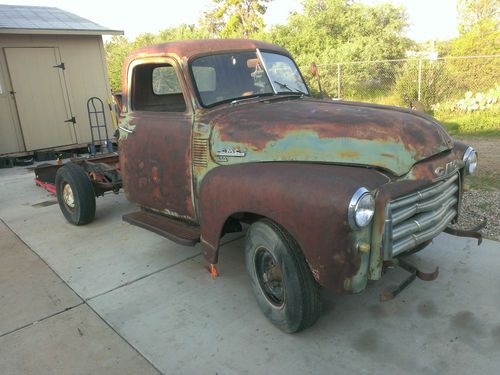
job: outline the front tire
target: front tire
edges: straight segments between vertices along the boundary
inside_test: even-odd
[[[266,219],[263,219],[251,225],[246,236],[245,253],[247,271],[251,281],[254,294],[263,313],[272,323],[285,332],[292,333],[300,331],[313,325],[319,317],[321,309],[319,286],[313,276],[298,245],[292,237],[276,224]]]
[[[60,208],[64,216],[71,224],[78,225],[84,225],[90,223],[95,217],[96,206],[94,189],[91,181],[84,169],[78,165],[73,163],[68,163],[58,169],[55,180],[57,197]]]

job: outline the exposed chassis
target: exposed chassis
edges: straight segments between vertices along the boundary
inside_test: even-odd
[[[72,158],[69,162],[79,165],[88,174],[89,178],[92,183],[96,197],[104,195],[105,192],[112,191],[116,193],[122,188],[122,181],[119,164],[119,156],[116,152],[88,158]],[[55,182],[56,174],[59,168],[65,164],[59,163],[57,164],[42,164],[34,168],[35,176],[35,183],[44,188],[53,194],[56,194]]]

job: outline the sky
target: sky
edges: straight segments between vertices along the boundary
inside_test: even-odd
[[[1,4],[52,6],[71,12],[112,29],[124,30],[127,38],[132,39],[144,32],[156,33],[160,30],[184,23],[192,24],[197,22],[203,12],[209,9],[213,1],[209,0],[143,0],[131,2],[119,2],[100,0],[0,0]],[[369,4],[375,4],[387,2],[405,6],[409,15],[410,26],[406,35],[418,42],[429,40],[445,40],[458,35],[456,0],[361,0]],[[274,0],[269,5],[264,18],[267,25],[280,24],[285,23],[289,13],[293,11],[300,11],[302,0]]]

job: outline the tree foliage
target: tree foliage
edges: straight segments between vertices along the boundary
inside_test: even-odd
[[[388,4],[370,6],[357,1],[341,0],[305,0],[304,5],[304,11],[300,13],[295,13],[290,16],[286,25],[282,25],[272,28],[269,37],[271,41],[288,49],[295,57],[299,66],[306,67],[312,62],[322,65],[328,65],[336,62],[393,59],[403,58],[407,49],[412,45],[411,41],[403,35],[407,24],[407,14],[403,8]],[[384,66],[372,64],[364,71],[365,79],[378,76],[385,80],[386,70]],[[329,94],[336,94],[336,81],[329,80],[324,83],[324,90]],[[350,77],[349,72],[344,70],[343,78],[345,83],[349,82]],[[333,75],[337,72],[327,72]]]
[[[232,38],[238,37],[249,38],[254,36],[264,29],[264,25],[263,16],[267,9],[267,5],[271,0],[213,0],[215,4],[215,8],[205,13],[201,23],[213,37]]]
[[[197,25],[183,25],[163,30],[157,34],[148,33],[140,35],[131,42],[122,36],[114,37],[106,44],[106,48],[111,85],[114,90],[121,90],[121,66],[127,54],[133,49],[149,45],[175,40],[208,38],[249,37],[270,41],[287,48],[295,58],[302,71],[308,75],[308,66],[313,61],[319,64],[330,64],[341,61],[394,59],[404,57],[406,51],[413,43],[403,35],[407,24],[407,15],[403,8],[388,4],[369,6],[358,0],[304,0],[303,10],[292,14],[285,25],[276,26],[267,31],[264,28],[263,17],[271,0],[214,0],[214,8],[204,14]],[[364,72],[367,83],[371,77],[380,77],[384,80],[390,79],[388,68],[381,65],[373,64]],[[337,86],[331,78],[323,83],[327,92],[333,94]],[[343,78],[348,84],[349,72],[344,71]]]
[[[500,9],[500,0],[458,0],[457,7],[460,19],[459,31],[462,33],[466,33],[475,28],[478,24],[485,23],[490,23],[493,27],[498,29]]]
[[[461,33],[459,37],[451,41],[449,53],[450,56],[473,56],[496,55],[500,54],[500,38],[499,23],[498,19],[499,15],[499,0],[460,0],[458,6],[461,22],[459,29]],[[496,58],[476,58],[478,59],[456,60],[450,60],[450,70],[451,78],[464,90],[473,87],[479,90],[486,90],[496,83],[491,81],[491,77],[497,76],[500,69],[500,59]]]
[[[500,53],[500,37],[499,24],[500,0],[459,0],[458,7],[461,21],[459,28],[462,34],[451,43],[450,55],[456,56],[479,55],[491,55]]]
[[[206,29],[192,25],[183,24],[177,27],[168,28],[161,31],[157,34],[145,33],[138,36],[131,42],[127,40],[124,36],[113,36],[111,40],[106,42],[105,46],[108,69],[111,87],[113,91],[121,91],[121,80],[122,66],[125,59],[132,50],[143,47],[157,44],[176,40],[203,39],[209,38],[210,36]]]
[[[106,56],[108,72],[110,84],[112,91],[117,92],[121,91],[121,78],[122,68],[123,62],[129,53],[132,49],[131,45],[125,37],[121,35],[117,36],[113,36],[110,41],[106,42],[105,45]]]

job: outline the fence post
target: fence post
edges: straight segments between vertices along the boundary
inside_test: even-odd
[[[338,63],[337,66],[338,83],[337,92],[337,99],[340,99],[340,95],[341,79],[341,72],[340,63]]]
[[[421,99],[421,88],[422,70],[422,60],[420,57],[419,61],[418,70],[418,95],[417,100],[420,101]]]

